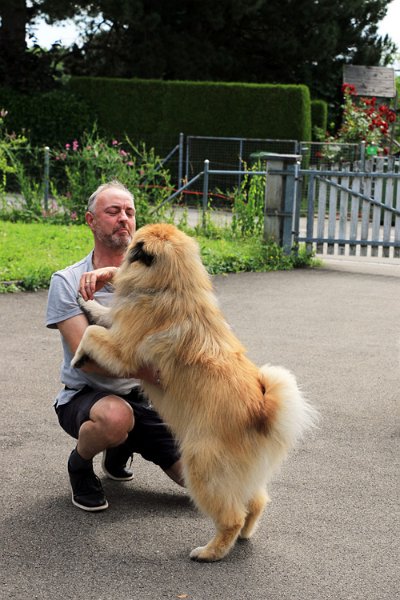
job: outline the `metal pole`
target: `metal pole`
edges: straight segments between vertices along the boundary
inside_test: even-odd
[[[239,172],[242,168],[243,154],[243,139],[240,139],[239,148]],[[240,189],[241,181],[241,176],[239,173],[238,178],[238,186]]]
[[[365,141],[361,141],[360,144],[360,163],[361,171],[365,172],[365,161],[366,147],[366,143]]]
[[[44,149],[44,209],[47,213],[48,209],[49,189],[49,177],[50,159],[49,157],[50,149],[47,145]]]
[[[185,174],[185,179],[188,180],[189,178],[189,165],[190,155],[189,157],[190,149],[190,143],[191,138],[188,136],[186,140],[186,155]]]
[[[209,175],[209,161],[207,158],[204,162],[204,174],[203,187],[202,210],[202,219],[203,229],[207,228],[206,227],[206,214],[208,203],[208,197]]]
[[[182,185],[183,173],[183,152],[184,138],[184,134],[181,132],[179,135],[179,143],[178,174],[178,188]]]
[[[389,144],[389,156],[392,156],[395,131],[395,121],[393,121],[391,125],[390,139]],[[394,103],[394,111],[395,115],[397,114],[398,96],[397,87],[396,89],[396,93]]]

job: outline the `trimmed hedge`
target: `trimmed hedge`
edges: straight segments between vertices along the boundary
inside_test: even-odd
[[[119,138],[126,134],[135,141],[140,137],[164,135],[177,138],[180,132],[190,135],[254,137],[259,138],[311,140],[311,102],[308,88],[303,85],[284,85],[228,83],[213,83],[107,78],[73,77],[68,82],[68,89],[92,106],[100,129]]]
[[[6,124],[8,131],[25,132],[33,146],[55,146],[64,144],[82,136],[83,131],[90,130],[96,120],[100,133],[121,138],[126,134],[135,142],[165,139],[177,139],[180,132],[190,135],[221,136],[256,138],[311,140],[311,106],[319,102],[311,104],[308,87],[301,85],[286,85],[190,82],[151,80],[134,80],[107,78],[72,77],[63,89],[40,94],[27,95],[5,88],[0,88],[0,108],[8,109]],[[317,125],[321,108],[316,108]]]
[[[45,93],[23,94],[7,88],[0,88],[0,108],[6,109],[8,113],[6,120],[6,125],[8,132],[24,132],[33,146],[53,146],[70,142],[75,138],[79,138],[86,129],[91,129],[93,122],[93,114],[85,101],[76,97],[70,90],[55,90]]]

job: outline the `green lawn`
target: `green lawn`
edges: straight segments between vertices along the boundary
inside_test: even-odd
[[[0,292],[22,289],[31,290],[47,287],[52,273],[79,260],[92,249],[92,233],[86,225],[55,225],[43,223],[13,223],[6,221],[0,221]],[[201,249],[203,261],[210,274],[245,271],[266,271],[312,265],[312,259],[301,252],[298,258],[284,256],[276,245],[264,246],[260,240],[251,238],[246,240],[212,239],[196,236]]]
[[[65,226],[37,223],[29,224],[4,222],[0,221],[0,282],[18,281],[23,283],[23,287],[30,289],[37,287],[46,287],[53,272],[77,261],[88,253],[92,246],[92,234],[86,225]]]

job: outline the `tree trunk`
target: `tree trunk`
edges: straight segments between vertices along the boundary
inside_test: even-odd
[[[26,0],[2,0],[0,8],[1,23],[0,34],[0,49],[10,55],[11,51],[20,56],[25,52],[26,44],[25,40],[27,16]]]

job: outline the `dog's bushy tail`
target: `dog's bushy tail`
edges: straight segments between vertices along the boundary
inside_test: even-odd
[[[267,403],[273,403],[273,411],[269,410],[270,416],[268,426],[267,440],[268,462],[272,473],[284,459],[289,451],[301,437],[305,431],[316,424],[318,417],[318,413],[303,396],[292,373],[283,367],[277,366],[265,365],[259,369],[265,392],[264,396]]]

